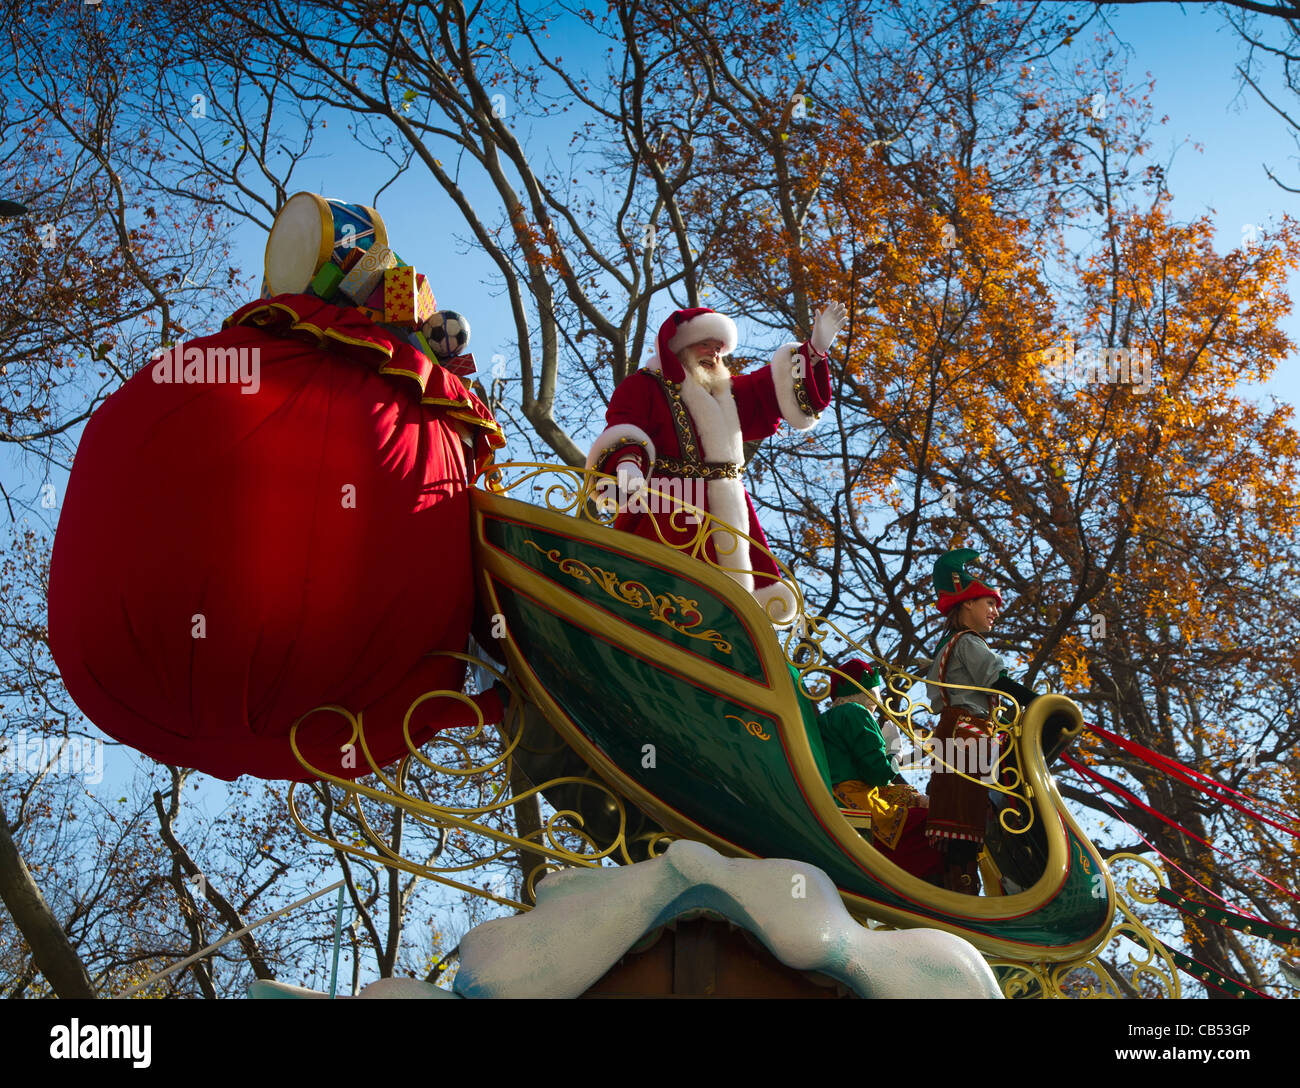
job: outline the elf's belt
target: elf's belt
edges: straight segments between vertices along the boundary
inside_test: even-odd
[[[940,727],[946,726],[950,729],[978,730],[991,735],[995,730],[995,724],[987,717],[983,716],[972,710],[963,706],[948,706],[941,712],[940,721]]]
[[[680,460],[668,458],[660,458],[655,460],[652,470],[652,475],[665,475],[707,480],[739,479],[740,471],[738,464],[727,462],[684,462]]]

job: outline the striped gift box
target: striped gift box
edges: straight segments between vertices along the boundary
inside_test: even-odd
[[[339,290],[356,304],[363,304],[371,294],[383,281],[385,271],[396,267],[398,263],[396,255],[387,246],[375,244],[361,256],[347,273],[339,285]]]

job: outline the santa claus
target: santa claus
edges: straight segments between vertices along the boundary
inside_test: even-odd
[[[706,307],[676,311],[660,328],[654,358],[617,386],[606,414],[607,425],[590,450],[586,467],[619,477],[620,513],[613,527],[681,546],[692,544],[699,531],[697,506],[725,524],[742,530],[763,548],[722,529],[709,535],[705,547],[707,558],[754,595],[774,623],[787,624],[795,618],[795,598],[766,549],[767,542],[741,478],[744,442],[773,436],[783,419],[799,430],[811,430],[832,398],[826,352],[847,320],[844,306],[833,302],[817,314],[809,341],[779,347],[767,367],[732,377],[723,360],[737,345],[737,330],[733,320]]]

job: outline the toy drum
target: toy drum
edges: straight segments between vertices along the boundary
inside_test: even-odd
[[[299,293],[306,289],[319,269],[332,260],[341,264],[347,251],[353,247],[368,251],[374,244],[388,245],[388,236],[379,212],[370,207],[322,197],[314,193],[302,192],[289,197],[276,217],[268,239],[265,258],[265,281],[268,294]]]

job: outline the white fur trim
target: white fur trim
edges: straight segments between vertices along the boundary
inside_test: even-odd
[[[656,458],[655,447],[648,434],[641,428],[631,424],[618,424],[607,428],[593,443],[586,460],[586,469],[593,469],[604,453],[628,439],[633,440],[644,449],[650,461],[646,467],[648,473]]]
[[[880,704],[872,689],[851,695],[841,696],[832,700],[831,707],[852,703],[868,707],[878,707]]]
[[[711,394],[688,372],[680,387],[682,397],[701,444],[702,459],[711,462],[729,462],[739,466],[743,461],[743,445],[738,415],[729,383]],[[708,512],[718,520],[744,533],[749,531],[749,511],[743,482],[738,478],[707,481]],[[723,529],[716,529],[711,538],[719,567],[733,568],[724,572],[750,593],[754,585],[749,541]]]
[[[707,494],[709,513],[716,519],[743,532],[749,532],[748,510],[743,483],[738,479],[707,480]],[[710,539],[715,549],[717,565],[723,568],[733,568],[723,571],[746,590],[752,592],[754,587],[749,541],[715,525]]]
[[[657,353],[653,354],[643,363],[642,368],[651,372],[662,373],[662,363]]]
[[[704,340],[715,339],[723,342],[723,354],[727,355],[734,351],[738,341],[738,330],[733,320],[722,314],[714,312],[700,315],[690,319],[679,327],[668,342],[668,348],[675,354],[682,348]]]
[[[689,372],[679,388],[702,446],[702,460],[743,464],[743,446],[740,423],[729,381],[723,388],[711,393],[707,390]],[[742,529],[747,529],[747,518],[736,526]]]
[[[757,602],[762,606],[767,617],[776,627],[788,627],[796,617],[797,603],[795,595],[789,586],[782,581],[775,581],[752,591]]]
[[[772,358],[771,367],[777,400],[783,417],[795,429],[803,431],[813,428],[819,420],[819,415],[808,416],[799,406],[794,391],[794,359],[803,357],[798,354],[802,345],[798,343],[789,343],[777,349]]]

